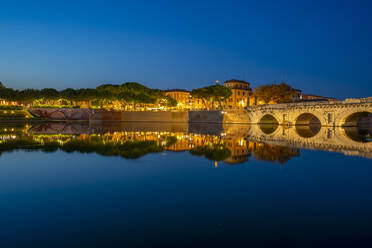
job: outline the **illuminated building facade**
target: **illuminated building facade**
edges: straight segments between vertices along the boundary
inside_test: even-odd
[[[176,100],[177,102],[177,108],[180,109],[189,109],[193,106],[192,105],[191,95],[189,91],[182,89],[169,89],[171,90],[166,90],[164,91],[166,96],[168,96]]]
[[[19,103],[15,101],[12,101],[0,100],[0,105],[4,105],[17,106],[19,105]]]
[[[240,80],[229,80],[224,82],[224,86],[230,88],[232,92],[232,96],[226,100],[225,107],[226,109],[237,110],[243,110],[245,107],[249,106],[249,101],[252,90],[250,87],[250,83]]]

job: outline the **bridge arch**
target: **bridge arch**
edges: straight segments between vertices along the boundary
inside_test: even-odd
[[[260,118],[259,123],[260,124],[268,124],[279,125],[279,121],[278,120],[274,115],[270,114],[266,114]]]
[[[347,115],[343,118],[342,122],[342,126],[347,127],[356,127],[365,124],[367,125],[372,123],[372,113],[368,111],[359,111]]]
[[[321,121],[314,113],[310,113],[306,112],[301,114],[296,118],[294,122],[295,126],[295,130],[298,135],[303,138],[311,138],[317,135],[321,129],[322,125],[321,126]]]
[[[295,123],[294,123],[296,126],[301,125],[321,125],[321,121],[320,120],[315,114],[311,113],[302,113],[295,119]]]

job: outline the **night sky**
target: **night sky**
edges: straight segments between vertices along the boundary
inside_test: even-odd
[[[129,81],[137,81],[154,88],[181,88],[190,89],[211,84],[216,80],[222,81],[235,78],[251,82],[253,88],[260,84],[280,82],[283,77],[287,83],[308,93],[331,96],[339,98],[372,96],[372,0],[324,1],[230,1],[196,1],[138,1],[56,1],[6,1],[0,0],[0,80],[8,87],[20,89],[53,87],[59,89],[70,87],[74,88],[93,87],[103,83],[121,83]]]

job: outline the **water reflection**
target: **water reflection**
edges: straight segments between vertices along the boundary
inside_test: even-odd
[[[359,142],[365,143],[370,142],[372,141],[372,129],[364,128],[349,127],[345,127],[344,130],[346,136],[354,141]]]
[[[318,134],[321,129],[321,125],[319,124],[312,124],[308,125],[301,125],[295,126],[297,132],[299,136],[303,137],[304,138],[309,138],[313,137],[317,134]]]
[[[275,123],[277,124],[259,124],[259,126],[262,132],[269,135],[270,134],[274,133],[279,126],[279,124]]]
[[[28,151],[40,150],[46,152],[52,152],[59,150],[67,152],[94,153],[106,156],[118,156],[128,159],[135,159],[150,153],[156,153],[164,151],[181,152],[188,152],[192,155],[204,157],[213,161],[223,161],[229,164],[235,164],[248,161],[250,157],[262,161],[276,162],[282,165],[292,158],[299,156],[301,148],[339,152],[349,155],[372,157],[371,129],[345,128],[327,128],[312,125],[308,126],[285,127],[277,125],[214,125],[178,123],[110,123],[102,125],[91,125],[87,123],[59,123],[28,124],[0,125],[0,153],[21,149]]]

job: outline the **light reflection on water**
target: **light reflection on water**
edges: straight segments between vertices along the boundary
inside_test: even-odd
[[[1,124],[0,129],[0,247],[51,247],[271,247],[276,246],[294,247],[331,246],[366,247],[371,244],[372,198],[372,188],[371,131],[367,129],[311,127],[303,126],[291,127],[256,125],[224,125],[141,123],[111,123],[103,125],[90,125],[84,122],[68,123],[53,122],[40,124]]]
[[[40,124],[24,124],[5,126],[1,127],[0,146],[1,152],[22,149],[30,151],[39,150],[50,152],[60,150],[67,152],[95,153],[106,156],[118,156],[130,159],[138,158],[150,153],[155,153],[163,151],[188,151],[191,155],[202,156],[214,161],[222,161],[231,164],[246,162],[251,156],[259,160],[275,162],[282,164],[294,157],[300,156],[300,149],[302,148],[342,153],[346,155],[354,155],[364,157],[372,157],[371,129],[322,127],[317,125],[288,127],[268,124],[256,125],[232,125],[167,123],[108,123],[100,125],[91,125],[85,122],[69,123],[52,122]]]

